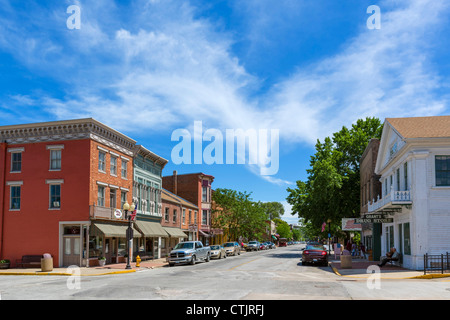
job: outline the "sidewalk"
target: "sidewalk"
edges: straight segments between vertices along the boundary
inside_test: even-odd
[[[380,261],[369,261],[366,259],[352,258],[352,269],[345,269],[341,267],[340,259],[332,259],[328,262],[335,274],[347,278],[353,278],[366,279],[373,275],[373,274],[370,270],[368,274],[368,266],[377,266]],[[446,277],[450,277],[450,274],[430,274],[424,275],[424,271],[419,271],[407,269],[397,266],[388,264],[378,269],[380,270],[381,279],[429,279]]]
[[[103,266],[89,267],[90,268],[83,267],[79,268],[81,276],[93,276],[117,274],[130,273],[138,271],[163,267],[167,265],[166,258],[159,259],[145,261],[141,261],[140,267],[136,267],[136,262],[129,263],[132,269],[126,269],[126,263],[112,264]],[[0,275],[41,275],[70,276],[75,274],[67,268],[53,268],[53,270],[49,272],[42,272],[40,268],[12,268],[10,269],[0,269]]]

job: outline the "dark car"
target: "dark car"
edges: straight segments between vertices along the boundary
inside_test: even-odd
[[[305,265],[309,263],[316,264],[328,265],[328,256],[327,251],[326,251],[324,246],[320,244],[308,244],[304,250],[303,249],[302,258],[302,265]]]

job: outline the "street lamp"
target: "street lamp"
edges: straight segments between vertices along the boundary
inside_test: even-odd
[[[128,215],[128,211],[134,212],[135,206],[133,202],[130,207],[130,205],[126,201],[123,206],[123,209],[125,213],[125,219],[128,219],[128,226],[126,234],[127,242],[127,249],[128,253],[126,269],[131,269],[130,260],[132,256],[132,248],[133,234],[133,230],[131,224],[131,215],[132,214]]]

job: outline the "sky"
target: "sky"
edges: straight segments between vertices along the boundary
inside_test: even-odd
[[[162,174],[201,172],[215,176],[213,188],[227,188],[250,193],[255,201],[279,201],[285,205],[285,221],[296,223],[285,200],[287,187],[295,187],[296,180],[305,180],[315,143],[364,117],[399,117],[448,115],[450,92],[450,1],[444,0],[244,0],[151,0],[123,1],[101,0],[16,1],[0,0],[0,125],[7,125],[91,117],[127,135],[155,153],[169,160]],[[223,156],[215,149],[214,156],[224,163],[207,164],[202,152],[223,136],[222,147],[227,146],[226,131],[239,129],[256,132],[258,141],[271,141],[265,154],[261,144],[256,152],[258,163],[251,163],[251,148],[242,164],[228,162],[225,154],[231,149],[223,148]],[[178,164],[173,159],[173,152],[183,139],[173,139],[173,133],[180,131],[191,136],[192,161]],[[260,174],[266,160],[261,154],[278,161],[276,173],[268,175]],[[214,139],[194,133],[196,123],[201,123],[202,133],[213,133]],[[200,149],[200,164],[194,164],[195,142]],[[264,130],[270,133],[271,140],[264,139]],[[374,4],[380,11],[367,10]]]

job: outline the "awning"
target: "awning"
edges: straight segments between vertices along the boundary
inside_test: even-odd
[[[145,237],[167,237],[168,235],[167,233],[161,225],[160,223],[148,221],[139,221],[139,220],[135,222],[136,227],[138,228]]]
[[[126,238],[126,230],[128,229],[128,225],[127,224],[123,224],[98,222],[94,222],[93,224],[94,228],[94,232],[96,231],[102,234],[106,237]],[[141,233],[137,231],[137,230],[133,228],[133,238],[137,238],[141,237]]]
[[[169,234],[170,237],[179,238],[187,238],[187,235],[179,228],[163,227],[165,231]]]
[[[200,230],[199,231],[200,235],[204,236],[205,237],[210,237],[210,236],[207,232]]]

